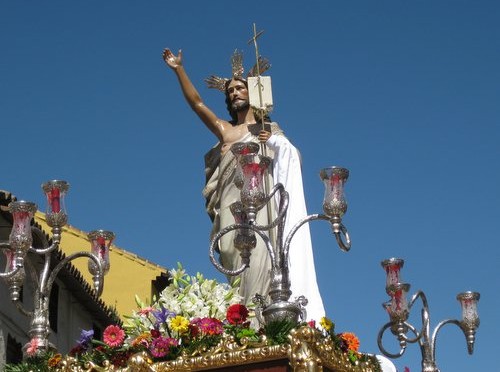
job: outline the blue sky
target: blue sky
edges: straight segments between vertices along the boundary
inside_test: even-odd
[[[247,69],[253,64],[254,52],[249,44],[253,23],[265,31],[259,42],[260,53],[270,59],[275,109],[272,116],[302,153],[305,194],[310,213],[320,212],[324,188],[317,175],[322,167],[338,165],[350,168],[351,175],[345,189],[350,207],[344,219],[354,245],[349,253],[340,252],[325,222],[311,224],[319,284],[329,316],[336,322],[338,330],[358,333],[363,351],[377,352],[376,333],[388,319],[380,304],[386,300],[384,273],[379,262],[388,257],[404,257],[403,279],[412,285],[411,293],[422,288],[429,299],[432,328],[442,319],[461,317],[456,294],[467,289],[481,292],[479,311],[481,319],[474,356],[467,355],[464,337],[456,327],[444,327],[437,341],[437,361],[442,371],[472,372],[490,370],[498,353],[500,261],[498,229],[500,218],[500,120],[500,4],[493,1],[455,1],[313,1],[292,3],[269,2],[254,9],[252,3],[221,1],[166,2],[98,1],[72,2],[0,1],[0,121],[3,157],[0,187],[45,209],[40,184],[49,179],[66,179],[72,186],[66,201],[71,224],[86,231],[104,227],[117,233],[116,245],[169,268],[181,261],[188,270],[224,280],[208,260],[210,222],[203,209],[203,155],[216,141],[185,103],[175,78],[160,59],[163,48],[183,49],[185,67],[208,105],[221,117],[227,117],[221,93],[204,88],[203,79],[210,74],[226,75],[230,73],[229,56],[235,48],[244,50]],[[399,369],[421,370],[418,346],[411,344],[405,356],[395,361]],[[417,307],[411,319],[419,325]]]

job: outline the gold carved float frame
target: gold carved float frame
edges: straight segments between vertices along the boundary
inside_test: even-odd
[[[282,372],[289,371],[300,372],[304,371],[311,372],[381,372],[380,365],[375,357],[370,357],[365,361],[358,361],[353,364],[347,354],[336,348],[331,340],[322,336],[320,332],[310,327],[303,327],[293,330],[290,334],[290,344],[266,346],[264,342],[260,344],[250,343],[243,345],[239,345],[227,339],[214,348],[193,356],[183,356],[171,361],[153,363],[145,352],[133,355],[125,368],[116,368],[108,362],[105,366],[98,366],[92,363],[87,363],[84,368],[75,364],[76,360],[68,358],[62,362],[59,371],[78,372],[106,372],[110,371],[127,372],[208,371],[265,371]]]

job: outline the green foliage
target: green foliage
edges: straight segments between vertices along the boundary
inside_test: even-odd
[[[274,321],[270,323],[265,325],[264,330],[270,344],[271,345],[279,345],[283,344],[288,343],[288,336],[292,329],[294,329],[298,324],[294,321],[283,319],[285,320]]]
[[[54,352],[47,352],[36,356],[30,357],[18,364],[7,364],[5,367],[4,372],[48,372],[53,371],[53,368],[48,367],[48,360],[54,356]]]
[[[244,324],[235,325],[229,324],[224,325],[225,333],[231,335],[237,343],[241,345],[243,338],[251,342],[255,342],[259,341],[259,336],[258,332],[254,329],[249,327],[249,323]]]
[[[222,338],[222,335],[207,335],[191,341],[186,345],[185,344],[184,350],[186,351],[187,355],[191,355],[197,353],[201,351],[206,351],[215,346],[219,343]]]
[[[259,337],[254,329],[250,328],[245,328],[238,330],[238,332],[236,334],[236,338],[239,340],[245,338],[251,341],[255,341],[255,342],[259,340]]]

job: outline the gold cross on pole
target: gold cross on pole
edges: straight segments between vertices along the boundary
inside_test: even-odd
[[[260,79],[260,73],[259,54],[257,40],[264,32],[263,30],[257,32],[256,28],[256,24],[254,22],[253,27],[253,37],[248,41],[248,45],[249,44],[253,42],[255,50],[256,57],[256,61],[257,83],[259,95],[259,102],[261,109],[263,105],[262,90],[262,85]],[[263,115],[261,115],[262,125],[262,129],[264,129],[264,120]]]
[[[257,72],[257,76],[260,76],[259,55],[258,46],[257,42],[257,38],[259,38],[264,32],[264,30],[262,30],[257,33],[256,29],[256,25],[254,22],[253,27],[253,37],[248,41],[248,45],[249,44],[253,42],[255,50],[256,58],[256,64]]]

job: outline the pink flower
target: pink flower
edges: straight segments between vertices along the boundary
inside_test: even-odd
[[[404,368],[404,372],[410,372],[410,369],[409,368],[405,366]]]
[[[161,358],[166,356],[170,351],[171,346],[175,346],[179,345],[177,340],[173,338],[164,337],[160,337],[153,340],[151,346],[151,354],[156,358]]]
[[[192,319],[189,326],[190,334],[192,337],[203,336],[221,335],[224,331],[223,323],[219,320],[215,318],[210,318],[206,317],[204,318],[196,318]]]
[[[198,325],[199,329],[203,334],[208,335],[218,335],[223,333],[224,329],[223,330],[223,325],[221,321],[215,318],[201,318],[200,321]]]
[[[103,339],[104,343],[110,347],[119,347],[123,343],[125,336],[125,332],[118,326],[114,325],[110,325],[104,330],[103,335]]]
[[[140,309],[138,313],[141,315],[145,316],[150,315],[148,314],[154,311],[154,308],[150,307],[146,307],[141,309]]]
[[[30,340],[31,341],[27,344],[29,345],[27,349],[26,348],[26,353],[28,356],[32,356],[36,354],[38,350],[39,345],[40,347],[38,339],[34,338]]]

